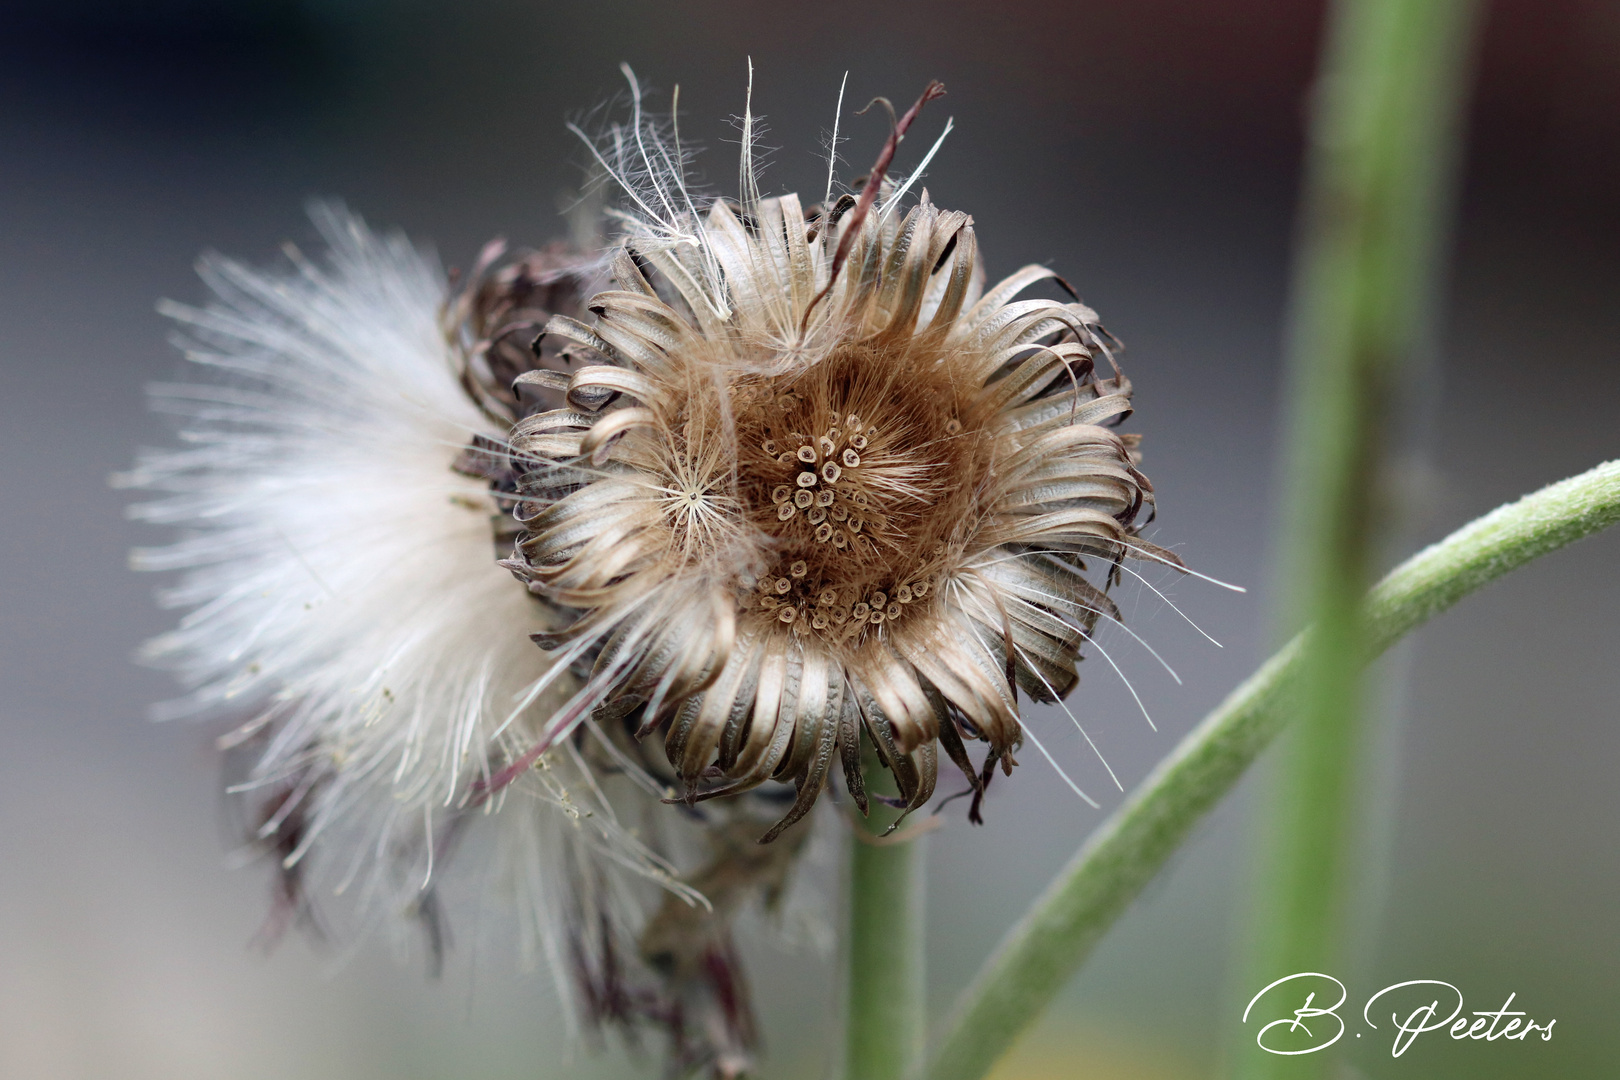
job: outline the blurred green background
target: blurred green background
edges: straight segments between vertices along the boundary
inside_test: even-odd
[[[228,870],[232,844],[209,728],[145,724],[142,710],[173,688],[127,660],[138,641],[168,624],[123,553],[156,537],[125,522],[104,478],[168,430],[144,410],[142,385],[181,373],[154,300],[202,298],[190,263],[206,247],[265,262],[283,239],[309,240],[302,200],[339,194],[378,226],[399,226],[461,266],[495,233],[524,244],[559,235],[558,198],[581,178],[579,148],[562,123],[620,92],[619,60],[656,88],[682,84],[683,136],[708,145],[699,165],[719,192],[732,190],[747,57],[755,62],[755,109],[769,121],[769,191],[821,189],[824,141],[843,72],[856,107],[876,93],[907,100],[932,76],[950,88],[900,153],[907,170],[950,115],[958,125],[925,180],[936,203],[973,213],[992,277],[1034,260],[1057,266],[1123,340],[1162,516],[1152,535],[1205,572],[1255,587],[1245,598],[1163,574],[1149,579],[1226,646],[1214,649],[1151,592],[1131,582],[1118,594],[1129,619],[1182,673],[1179,687],[1121,633],[1103,637],[1160,725],[1155,735],[1100,657],[1087,664],[1076,708],[1128,787],[1265,654],[1282,311],[1304,112],[1322,12],[1316,4],[1266,0],[966,4],[264,2],[61,0],[0,7],[0,890],[0,1076],[24,1078],[571,1078],[658,1075],[655,1055],[568,1053],[547,979],[519,971],[500,910],[467,888],[449,912],[456,953],[443,980],[427,981],[417,942],[373,937],[352,955],[291,939],[269,960],[248,947],[268,902],[262,869]],[[1368,1077],[1600,1077],[1620,1058],[1620,784],[1620,537],[1608,535],[1530,567],[1441,618],[1384,666],[1380,763],[1368,795],[1372,837],[1364,875],[1351,1002],[1402,979],[1440,978],[1462,987],[1471,1010],[1515,1004],[1558,1024],[1552,1042],[1457,1043],[1429,1036],[1397,1061],[1383,1039],[1346,1040],[1343,1068]],[[1620,8],[1604,0],[1509,0],[1488,5],[1437,378],[1415,378],[1402,409],[1412,433],[1397,480],[1410,523],[1398,555],[1521,493],[1620,453]],[[1209,1076],[1251,993],[1228,974],[1245,886],[1247,784],[1196,835],[997,1076],[1028,1079]],[[930,985],[940,1013],[1003,930],[1100,819],[1032,753],[972,830],[956,804],[930,843]],[[836,955],[750,933],[753,981],[765,1017],[768,1077],[830,1076],[837,1021]],[[1030,720],[1104,811],[1120,798],[1060,713]],[[846,178],[863,170],[884,132],[874,116],[845,120]],[[836,859],[808,868],[816,891],[837,896]]]

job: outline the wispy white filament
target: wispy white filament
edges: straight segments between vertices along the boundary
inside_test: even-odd
[[[264,740],[245,789],[265,794],[270,834],[297,812],[302,826],[286,862],[306,864],[317,899],[358,879],[382,909],[411,907],[442,867],[451,818],[477,805],[481,784],[534,741],[534,732],[578,684],[564,676],[504,726],[527,688],[554,671],[528,635],[550,628],[546,612],[496,563],[487,483],[453,472],[451,465],[475,433],[500,440],[506,432],[473,404],[440,320],[448,285],[437,263],[397,236],[379,237],[339,206],[319,205],[311,211],[330,252],[316,263],[290,250],[291,268],[267,273],[215,256],[199,268],[217,298],[206,309],[167,304],[163,311],[181,324],[188,358],[205,370],[197,382],[154,388],[156,407],[182,417],[181,449],[147,451],[122,483],[161,495],[130,510],[136,519],[181,529],[179,541],[134,553],[137,568],[184,572],[162,600],[187,612],[176,629],[148,643],[146,659],[176,671],[190,693],[159,710],[160,717],[230,716]],[[580,891],[623,891],[576,870],[586,861],[669,880],[666,868],[623,830],[578,755],[568,746],[549,756],[499,815],[515,882],[535,916],[536,943],[566,975],[564,916],[592,901]]]

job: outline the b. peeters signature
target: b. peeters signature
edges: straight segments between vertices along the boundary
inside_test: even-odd
[[[1499,1010],[1464,1012],[1464,996],[1458,988],[1441,980],[1417,979],[1389,985],[1368,998],[1362,1010],[1362,1020],[1370,1031],[1393,1034],[1391,1057],[1401,1057],[1421,1035],[1445,1031],[1452,1040],[1521,1041],[1534,1034],[1550,1042],[1556,1020],[1537,1021],[1525,1011],[1512,1009],[1517,993],[1510,993]],[[1243,1012],[1242,1021],[1264,1021],[1255,1035],[1258,1046],[1269,1053],[1290,1056],[1314,1053],[1334,1045],[1347,1033],[1346,1023],[1340,1012],[1350,998],[1346,986],[1331,975],[1304,971],[1275,980],[1255,994]]]

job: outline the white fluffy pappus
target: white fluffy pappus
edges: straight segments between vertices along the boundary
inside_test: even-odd
[[[158,709],[159,718],[230,716],[242,724],[229,740],[256,747],[256,761],[242,789],[263,809],[258,837],[317,897],[355,893],[357,910],[381,914],[426,909],[437,867],[462,825],[495,808],[511,886],[560,986],[568,986],[569,915],[634,920],[631,896],[647,877],[684,893],[662,861],[626,832],[575,746],[563,745],[497,799],[483,799],[483,783],[534,740],[534,729],[575,687],[528,635],[548,628],[545,610],[496,565],[490,518],[498,512],[486,483],[451,469],[474,434],[501,441],[505,429],[477,408],[462,385],[461,361],[441,319],[450,287],[437,263],[399,236],[379,237],[338,204],[317,204],[310,212],[330,251],[318,264],[289,249],[290,269],[263,271],[212,255],[199,268],[216,299],[204,309],[166,303],[162,310],[182,325],[182,345],[207,378],[152,389],[156,409],[181,417],[180,449],[146,451],[117,484],[162,495],[129,510],[135,519],[182,530],[177,542],[133,553],[138,569],[184,572],[161,600],[186,612],[177,628],[148,643],[143,658],[175,672],[190,693]]]

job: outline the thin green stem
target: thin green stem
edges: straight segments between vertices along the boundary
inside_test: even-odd
[[[851,906],[848,1020],[846,1036],[846,1080],[903,1080],[919,1060],[924,1028],[923,929],[920,918],[925,841],[920,839],[884,846],[854,841],[851,859]]]
[[[894,809],[878,804],[867,821],[852,824],[850,848],[845,1080],[904,1080],[920,1060],[925,1027],[924,880],[925,838],[905,839],[905,833],[879,836],[898,815]],[[877,791],[893,795],[892,780],[869,750],[865,775]]]
[[[1285,723],[1299,678],[1305,634],[1276,653],[1203,720],[1094,833],[1011,930],[960,997],[921,1075],[930,1080],[978,1080],[1060,991],[1100,939],[1199,822],[1234,785]],[[1361,608],[1367,661],[1463,597],[1529,561],[1620,522],[1620,463],[1618,459],[1543,489],[1479,519],[1400,565],[1369,593]]]
[[[1287,448],[1281,624],[1291,632],[1308,623],[1315,627],[1300,658],[1297,712],[1257,820],[1263,843],[1253,902],[1248,984],[1263,985],[1288,972],[1339,970],[1352,869],[1362,735],[1361,664],[1365,649],[1360,603],[1379,541],[1392,522],[1378,495],[1401,395],[1403,369],[1410,367],[1431,317],[1435,272],[1444,235],[1473,7],[1471,0],[1337,0],[1332,4],[1311,124],[1288,352],[1294,391]],[[1293,1059],[1246,1048],[1235,1063],[1245,1078],[1320,1075],[1329,1065],[1323,1056]]]

